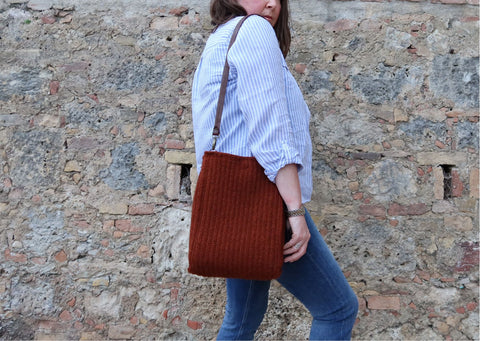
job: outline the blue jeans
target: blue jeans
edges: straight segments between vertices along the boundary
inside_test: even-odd
[[[310,312],[313,318],[310,334],[310,340],[350,340],[358,309],[358,299],[349,285],[337,263],[317,229],[311,217],[307,212],[305,217],[311,236],[306,253],[299,261],[284,264],[281,276],[278,280],[284,287],[301,301]],[[219,340],[253,340],[255,333],[262,321],[267,308],[270,281],[257,281],[237,279],[227,279],[227,300],[225,316],[217,338]],[[281,335],[277,335],[276,339],[281,339]]]

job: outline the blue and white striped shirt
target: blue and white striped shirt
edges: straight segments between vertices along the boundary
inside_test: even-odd
[[[286,165],[292,163],[298,165],[302,199],[304,203],[310,200],[312,191],[312,149],[309,128],[310,113],[297,84],[290,72],[281,51],[274,31],[270,23],[260,16],[252,16],[247,19],[241,28],[235,42],[228,53],[230,71],[219,137],[216,146],[217,151],[243,156],[254,156],[264,169],[268,178],[273,182],[279,170]],[[192,91],[192,112],[197,165],[198,172],[200,172],[204,152],[211,149],[212,135],[221,80],[229,40],[240,16],[222,25],[209,37],[194,76]]]

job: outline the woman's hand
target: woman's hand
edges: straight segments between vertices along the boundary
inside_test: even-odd
[[[280,194],[288,211],[296,210],[302,207],[302,200],[297,165],[295,164],[289,164],[280,169],[276,177],[276,184]],[[304,216],[293,216],[288,218],[288,222],[291,226],[292,234],[291,240],[284,245],[284,250],[285,262],[293,262],[298,260],[305,254],[310,237],[310,233],[307,226],[306,221]]]
[[[294,262],[301,258],[306,252],[308,244],[310,237],[310,233],[307,226],[306,221],[304,216],[296,216],[288,218],[291,228],[292,232],[292,236],[290,240],[284,245],[284,256],[286,256],[283,262]]]

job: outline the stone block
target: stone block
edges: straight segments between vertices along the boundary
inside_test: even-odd
[[[473,311],[478,307],[478,303],[476,302],[469,302],[466,307],[467,307],[468,312],[469,311]]]
[[[86,129],[101,132],[100,137],[103,141],[104,137],[103,133],[110,128],[112,124],[112,117],[110,113],[106,112],[99,106],[87,104],[81,101],[74,101],[65,105],[66,117],[66,126],[71,129]],[[123,110],[120,114],[124,114]],[[104,144],[102,147],[106,148]],[[123,117],[124,120],[127,117]]]
[[[369,160],[373,161],[378,160],[383,156],[379,153],[367,152],[359,152],[357,153],[352,153],[351,155],[353,159],[358,160]]]
[[[170,149],[174,149],[181,150],[185,148],[185,142],[180,140],[168,139],[165,143],[165,148]]]
[[[49,0],[30,0],[29,2],[28,0],[27,7],[29,8],[36,11],[42,11],[50,9],[53,5],[53,1]]]
[[[442,214],[447,213],[453,213],[458,212],[458,208],[451,202],[447,200],[439,200],[432,205],[432,212],[434,213],[438,213]],[[442,197],[439,199],[443,199],[443,194],[442,192]]]
[[[11,177],[16,186],[33,186],[33,188],[53,186],[51,185],[56,183],[61,173],[61,152],[63,140],[60,133],[47,131],[34,130],[25,132],[19,131],[14,133],[10,142],[10,146],[16,150],[16,155],[10,159],[11,169]]]
[[[451,228],[458,231],[472,231],[473,229],[473,225],[472,218],[464,216],[460,216],[456,215],[457,216],[445,216],[444,219],[444,224],[446,228]]]
[[[460,245],[462,249],[463,254],[461,260],[457,263],[455,267],[455,271],[460,272],[468,272],[474,269],[478,269],[479,262],[480,252],[479,242],[465,242]]]
[[[0,213],[6,212],[8,209],[8,205],[9,207],[8,203],[0,203]]]
[[[400,140],[396,139],[391,141],[390,142],[393,148],[402,149],[404,149],[405,145],[405,141],[404,140]],[[409,154],[402,150],[399,151],[396,151],[402,153],[397,156],[398,157],[405,157]]]
[[[164,195],[165,193],[165,189],[163,184],[161,183],[156,186],[156,187],[152,189],[148,192],[149,196],[154,197],[160,197]]]
[[[71,321],[73,319],[72,314],[67,310],[65,310],[60,313],[59,318],[63,321]]]
[[[102,339],[102,338],[99,333],[93,332],[82,332],[80,337],[80,341],[97,341]]]
[[[144,123],[145,127],[146,127],[153,132],[159,133],[165,130],[167,126],[167,122],[165,113],[161,112],[158,112],[153,114],[146,117],[145,116]]]
[[[419,165],[453,165],[457,166],[465,164],[467,162],[468,158],[467,154],[462,152],[419,152],[417,155],[417,161]]]
[[[400,310],[400,298],[397,296],[369,296],[371,297],[367,297],[367,306],[369,309],[376,310]]]
[[[40,126],[50,128],[56,128],[60,127],[61,123],[61,120],[59,116],[53,115],[39,115],[37,119],[36,118],[36,123]]]
[[[150,28],[153,30],[165,31],[166,30],[174,30],[178,29],[179,23],[179,19],[176,17],[156,17],[158,18],[154,18],[150,24]]]
[[[62,263],[67,261],[68,257],[64,250],[62,250],[56,254],[54,258],[55,258],[56,261]]]
[[[479,76],[478,69],[479,63],[478,58],[464,58],[454,54],[445,54],[447,55],[436,56],[433,61],[433,67],[432,72],[429,78],[430,83],[430,87],[437,97],[446,97],[455,102],[458,106],[462,107],[479,108]]]
[[[144,174],[135,169],[136,165],[135,156],[139,154],[139,150],[136,143],[128,143],[115,148],[112,152],[112,162],[109,168],[102,170],[99,174],[103,181],[112,188],[118,190],[135,190],[148,188],[149,186]]]
[[[478,199],[479,197],[480,190],[479,181],[479,168],[472,168],[470,172],[470,181],[469,185],[470,189],[470,197]]]
[[[123,232],[129,232],[132,228],[132,221],[129,219],[117,219],[119,220],[115,220],[115,228]]]
[[[389,208],[387,213],[391,216],[411,216],[422,215],[430,211],[430,209],[426,204],[422,203],[413,204],[409,205],[401,205],[397,203],[392,203]]]
[[[472,148],[478,151],[479,147],[479,126],[478,122],[462,121],[457,124],[456,126],[457,140],[458,138],[457,147],[458,149],[467,148]]]
[[[359,214],[364,215],[366,215],[378,217],[385,217],[386,215],[386,208],[382,205],[361,205],[359,208]]]
[[[435,122],[418,116],[405,123],[398,124],[398,128],[401,130],[414,142],[416,146],[426,146],[430,147],[432,140],[437,139],[443,141],[447,138],[447,134],[444,122]]]
[[[406,32],[398,30],[393,27],[388,27],[386,31],[385,47],[388,48],[398,50],[404,50],[408,48],[408,47],[412,45],[412,35]]]
[[[147,259],[151,258],[151,249],[149,246],[145,245],[141,245],[136,252],[137,256]]]
[[[196,164],[196,160],[195,153],[190,152],[176,151],[166,151],[164,155],[165,161],[172,164],[181,164],[194,165]]]
[[[42,24],[46,24],[49,25],[53,24],[57,21],[54,16],[44,16],[40,19],[42,19]],[[53,95],[51,91],[50,91],[50,94]],[[50,90],[51,90],[51,86],[50,88]],[[51,85],[51,83],[49,84]]]
[[[378,20],[366,19],[360,22],[359,28],[364,31],[379,31],[381,30],[383,26],[383,22]]]
[[[48,333],[37,331],[39,332],[35,332],[35,335],[34,340],[43,341],[64,341],[69,339],[66,333]]]
[[[166,193],[167,197],[171,200],[178,200],[180,195],[181,168],[181,166],[179,165],[172,164],[167,167],[167,172]]]
[[[86,315],[87,314],[90,316],[98,316],[103,318],[108,317],[115,319],[120,317],[119,316],[121,305],[121,300],[117,293],[103,291],[99,296],[95,296],[90,293],[86,294],[84,303]]]
[[[118,99],[119,104],[125,107],[135,109],[133,108],[137,108],[141,101],[141,98],[139,94],[130,94],[128,95],[127,95]]]
[[[25,118],[20,115],[16,114],[3,114],[1,115],[0,116],[0,126],[3,127],[9,127],[16,126],[25,125],[27,121]]]
[[[160,215],[157,224],[158,228],[151,229],[152,239],[152,246],[155,251],[153,254],[153,265],[158,273],[185,274],[188,267],[188,259],[187,255],[190,220],[191,211],[169,208],[162,211],[162,215]],[[174,228],[166,228],[170,226],[174,226]]]
[[[66,231],[65,226],[65,215],[63,211],[57,210],[53,207],[48,208],[44,206],[40,206],[30,210],[29,217],[27,222],[30,230],[25,235],[22,241],[25,248],[29,253],[29,257],[44,257],[58,250],[57,248],[52,246],[57,245],[70,238],[69,232]]]
[[[386,138],[382,128],[378,123],[370,122],[366,122],[367,118],[366,114],[359,113],[352,110],[346,110],[339,113],[326,116],[315,132],[316,137],[320,143],[324,145],[337,144],[341,146],[349,146],[368,145],[374,143],[380,143]]]
[[[120,202],[109,201],[101,204],[100,203],[99,209],[99,213],[101,214],[105,214],[120,215],[127,214],[128,210],[128,205],[124,203]]]
[[[434,198],[438,200],[443,200],[444,198],[444,178],[443,171],[442,167],[437,167],[433,168],[433,172],[434,186],[433,190],[434,192]]]
[[[110,277],[106,276],[108,277],[95,278],[92,280],[91,285],[93,287],[101,287],[99,286],[108,287],[110,284]]]
[[[198,179],[198,172],[196,167],[192,167],[190,170],[190,180],[191,198],[195,197],[194,196],[194,195]]]
[[[128,214],[131,215],[149,215],[154,214],[155,205],[153,204],[136,204],[138,205],[133,205],[129,206]]]
[[[110,325],[108,331],[108,338],[114,340],[120,340],[131,339],[135,334],[135,328],[134,326],[126,325]]]
[[[353,181],[348,183],[348,187],[350,191],[355,192],[359,190],[359,182],[357,181]]]
[[[8,249],[7,248],[4,252],[4,257],[6,261],[12,261],[18,263],[26,263],[28,259],[26,254],[20,253],[12,252]]]
[[[55,95],[58,93],[60,86],[60,82],[58,81],[51,81],[49,86],[50,92],[51,95]],[[53,24],[55,21],[55,19],[51,17],[43,17],[42,20],[45,23]],[[48,19],[49,18],[51,19]]]
[[[203,325],[201,322],[191,320],[187,320],[187,326],[193,330],[197,330],[202,329]]]
[[[0,72],[0,101],[8,101],[13,95],[26,96],[35,96],[40,94],[41,92],[44,81],[40,75],[40,71],[35,69],[27,68],[20,71],[10,73]]]
[[[75,61],[70,63],[62,65],[63,72],[64,71],[68,73],[69,72],[83,72],[87,70],[89,66],[89,63],[81,61]]]
[[[42,314],[42,316],[49,316],[54,317],[58,313],[56,304],[54,302],[54,291],[55,291],[53,283],[46,282],[39,279],[35,279],[29,283],[12,283],[10,289],[11,297],[9,310],[22,315],[37,314]]]
[[[439,334],[445,335],[449,334],[450,327],[449,327],[447,323],[439,321],[435,321],[434,325],[436,329],[441,333]],[[443,1],[445,0],[440,0]]]
[[[418,116],[422,117],[427,120],[436,122],[440,122],[445,120],[446,118],[445,112],[441,110],[434,108],[428,108],[430,109],[425,109],[415,112],[415,115]]]
[[[323,90],[327,91],[331,91],[333,89],[333,85],[330,80],[331,73],[326,71],[320,70],[315,70],[310,73],[308,80],[302,83],[302,87],[304,92],[308,94]]]
[[[392,160],[385,160],[376,164],[370,176],[365,180],[364,184],[367,188],[369,193],[373,194],[376,200],[383,202],[388,202],[400,197],[410,197],[417,192],[417,188],[413,171]]]
[[[66,166],[65,164],[64,172],[79,172],[82,170],[78,162],[79,161],[73,160],[69,160],[71,161],[67,161]]]
[[[324,27],[327,31],[336,32],[340,32],[354,29],[355,28],[359,25],[358,21],[347,19],[340,19],[335,21],[326,23]]]
[[[102,86],[106,89],[127,90],[133,90],[138,91],[142,89],[151,89],[160,86],[163,82],[166,76],[166,68],[159,62],[149,60],[141,61],[131,60],[129,59],[121,63],[113,65],[113,69],[108,72],[102,82]]]
[[[359,74],[352,77],[352,89],[357,93],[361,94],[369,103],[377,105],[380,104],[387,103],[395,99],[400,93],[404,84],[407,82],[407,74],[404,68],[397,70],[394,73],[391,68],[387,68],[382,64],[364,74]]]
[[[463,193],[464,186],[463,183],[460,178],[460,173],[459,175],[458,169],[453,169],[451,173],[452,181],[452,197],[461,197]]]

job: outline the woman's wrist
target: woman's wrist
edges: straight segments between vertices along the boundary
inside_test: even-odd
[[[305,208],[303,204],[299,206],[301,207],[297,209],[288,209],[286,210],[286,214],[288,218],[298,216],[304,216],[305,214]]]

